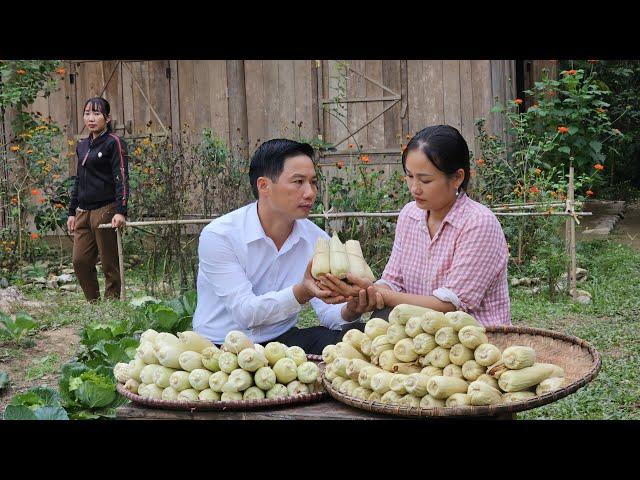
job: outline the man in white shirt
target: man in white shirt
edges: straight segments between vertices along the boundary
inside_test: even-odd
[[[197,280],[198,303],[193,319],[193,329],[217,344],[222,344],[226,335],[231,330],[243,331],[255,344],[279,341],[289,346],[298,345],[308,353],[320,354],[325,345],[338,343],[349,328],[363,328],[363,323],[355,322],[363,312],[385,307],[381,295],[372,288],[361,290],[357,297],[337,296],[314,279],[309,272],[316,239],[330,237],[307,218],[317,197],[317,180],[311,145],[283,139],[273,139],[262,144],[252,158],[249,173],[252,190],[257,201],[227,214],[211,222],[201,232],[199,246],[199,268]],[[298,313],[307,302],[311,303],[322,326],[300,329],[296,327]]]

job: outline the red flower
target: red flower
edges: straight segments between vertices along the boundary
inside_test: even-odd
[[[42,197],[38,199],[40,201],[38,202],[42,204],[46,202],[46,199]]]
[[[594,192],[590,190],[587,190],[586,193],[587,196],[593,196],[594,194]]]
[[[476,164],[481,166],[485,164],[485,160],[481,158],[476,160]]]
[[[63,207],[64,206],[60,203],[57,203],[53,206],[57,209],[62,209]]]
[[[567,127],[563,126],[559,126],[557,130],[558,130],[559,133],[564,134],[568,133],[569,129]]]
[[[516,98],[514,101],[515,103],[519,105],[523,103],[523,100],[519,98]]]
[[[602,164],[598,163],[594,165],[594,168],[599,171],[600,171],[604,170],[604,166]]]
[[[539,193],[539,189],[535,186],[531,186],[533,187],[530,187],[530,192],[533,194],[537,194]]]
[[[35,196],[40,195],[41,193],[39,189],[35,189],[35,188],[31,190],[31,194]]]
[[[566,72],[569,75],[576,75],[577,71],[573,69]]]
[[[30,235],[31,239],[33,239],[34,240],[39,238],[39,234],[37,233],[31,233]]]
[[[63,75],[67,72],[66,71],[64,67],[59,67],[61,68],[56,69],[56,73],[61,74],[59,75]]]
[[[339,169],[342,169],[344,167],[344,163],[343,161],[339,161],[336,163],[336,167]]]

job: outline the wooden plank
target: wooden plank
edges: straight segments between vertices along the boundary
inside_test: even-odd
[[[119,61],[103,61],[103,71],[105,75],[105,81],[106,85],[103,85],[104,90],[103,97],[109,102],[111,110],[112,125],[116,128],[116,133],[123,134],[123,131],[117,127],[124,127],[124,111],[120,70],[122,67]]]
[[[194,86],[193,90],[194,104],[194,123],[190,129],[192,131],[193,141],[198,142],[202,139],[202,133],[204,128],[212,128],[212,119],[210,103],[210,93],[211,89],[210,82],[208,61],[204,60],[193,60],[193,72]]]
[[[423,75],[423,64],[421,60],[407,60],[407,76],[408,120],[409,128],[408,135],[413,136],[419,131],[426,126],[425,113],[425,93],[422,87]]]
[[[377,118],[367,126],[367,145],[371,148],[384,148],[385,144],[384,125],[384,115]],[[369,77],[379,82],[382,82],[382,60],[367,60],[365,74]],[[373,118],[384,109],[383,102],[366,102],[367,112],[367,120]],[[383,89],[377,86],[370,81],[366,81],[366,97],[381,96],[386,93]]]
[[[223,60],[209,60],[207,64],[209,71],[209,97],[211,117],[211,127],[216,136],[224,140],[227,145],[230,145],[229,120],[230,122],[229,107],[229,93],[227,85],[227,61]],[[244,82],[244,68],[241,60],[238,69],[242,76],[242,83],[237,85],[238,89],[242,92],[243,98],[245,93]],[[243,127],[243,140],[246,144],[246,123]],[[245,102],[244,115],[246,115],[246,99]]]
[[[444,104],[442,60],[423,60],[423,84],[425,103],[424,102],[425,114],[425,123],[424,127],[441,124],[444,122]]]
[[[128,65],[131,69],[134,81],[133,90],[133,101],[134,113],[133,130],[134,134],[146,134],[150,132],[150,122],[152,116],[148,101],[149,95],[149,83],[147,62],[133,62]]]
[[[171,124],[171,109],[170,86],[170,81],[167,77],[167,68],[169,68],[169,60],[148,61],[149,77],[149,94],[148,98],[155,111],[167,130]],[[150,132],[161,134],[169,133],[165,132],[155,115],[152,115]]]
[[[278,73],[278,108],[277,123],[279,127],[279,134],[283,137],[291,139],[298,139],[298,130],[296,126],[295,86],[295,74],[293,60],[277,60]]]
[[[490,116],[490,110],[493,104],[491,89],[491,69],[489,60],[471,60],[472,83],[473,105],[473,114],[474,120],[481,118],[486,118],[485,128],[489,133],[493,132]]]
[[[349,103],[347,106],[347,124],[351,132],[355,132],[360,127],[367,122],[367,107],[365,103]],[[366,96],[366,85],[367,81],[362,76],[350,71],[347,80],[347,98],[360,98]],[[368,127],[354,134],[355,139],[351,137],[341,145],[339,149],[344,149],[350,144],[362,145],[364,148],[368,148],[367,135]],[[366,62],[363,60],[351,60],[349,63],[353,69],[364,74],[366,69]]]
[[[81,64],[76,62],[76,73],[75,78],[76,86],[77,104],[76,113],[77,121],[76,119],[77,129],[75,133],[80,134],[84,134],[84,128],[83,113],[82,111],[84,104],[89,97],[88,96],[86,85],[87,65],[86,63]]]
[[[75,63],[70,61],[65,62],[65,67],[68,73],[68,77],[65,79],[65,83],[67,90],[67,106],[66,113],[69,120],[68,137],[74,136],[78,133],[77,98],[77,71]],[[75,172],[75,165],[72,170]]]
[[[193,141],[193,135],[192,128],[195,123],[196,119],[195,115],[196,105],[194,93],[194,60],[181,60],[177,62],[179,63],[178,74],[180,106],[180,114],[182,142],[189,142]]]
[[[170,88],[170,95],[171,127],[172,143],[174,147],[180,144],[181,136],[179,94],[179,76],[178,78],[179,66],[177,60],[169,60],[170,76],[169,82]]]
[[[330,126],[330,115],[328,105],[321,104],[323,99],[329,98],[329,60],[320,60],[321,67],[319,73],[320,75],[319,80],[321,80],[321,85],[319,88],[319,93],[321,93],[321,97],[319,99],[319,108],[322,109],[320,126],[322,137],[325,142],[329,142],[330,132],[329,130]]]
[[[252,155],[259,145],[267,139],[266,124],[266,115],[264,97],[263,60],[245,60],[245,80],[247,109],[249,148],[249,154]]]
[[[385,113],[383,117],[384,127],[384,148],[399,148],[402,141],[402,123],[400,118],[402,103],[398,102],[395,106]],[[401,73],[400,60],[382,60],[382,78],[383,84],[400,95],[402,90],[401,83]],[[388,106],[393,102],[383,102],[384,107]]]
[[[137,89],[134,84],[129,67],[130,65],[128,61],[127,66],[122,65],[121,72],[121,80],[123,100],[123,120],[125,128],[129,125],[133,126],[134,120],[134,89]],[[133,130],[131,130],[131,134],[134,134]],[[125,130],[128,135],[129,131]]]
[[[461,128],[461,132],[468,145],[469,149],[473,151],[474,155],[476,154],[475,137],[475,130],[473,112],[473,91],[471,67],[471,60],[460,60],[460,92]]]
[[[460,60],[444,60],[442,66],[443,75],[442,73],[443,93],[444,123],[452,126],[460,131],[462,129],[461,114],[461,98],[460,69]]]
[[[264,60],[263,63],[264,100],[266,115],[266,140],[283,137],[281,124],[280,126],[279,105],[279,99],[278,62],[274,60]]]
[[[504,79],[504,65],[502,60],[491,60],[491,84],[492,98],[497,98],[499,102],[503,105],[505,104]],[[504,139],[504,133],[503,129],[504,123],[502,117],[498,114],[491,115],[491,122],[494,134]]]
[[[58,125],[65,136],[68,136],[69,130],[69,117],[66,112],[67,105],[67,93],[68,75],[66,74],[63,76],[58,76],[59,78],[56,88],[51,93],[48,99],[49,107],[49,113],[53,122],[54,122]]]
[[[241,158],[249,158],[248,114],[247,93],[246,87],[245,76],[246,62],[239,60],[227,60],[225,67],[228,89],[228,125],[229,145],[233,154]]]
[[[313,111],[313,100],[315,96],[312,79],[315,72],[312,61],[306,60],[293,60],[294,72],[295,121],[296,122],[296,132],[301,121],[300,135],[304,138],[310,140],[314,138]]]
[[[312,96],[311,100],[312,116],[312,130],[314,139],[321,134],[322,116],[319,105],[321,105],[322,99],[321,84],[322,86],[321,77],[321,69],[322,62],[319,60],[311,60],[311,82]]]
[[[346,104],[338,104],[331,106],[332,113],[329,118],[329,122],[327,134],[328,136],[327,140],[332,143],[340,140],[346,137],[348,132],[342,122],[347,122],[347,111]],[[328,77],[328,98],[333,98],[339,95],[339,82],[343,82],[343,74],[338,68],[338,62],[334,60],[329,60],[327,73]],[[337,115],[340,120],[334,116]]]
[[[400,115],[402,128],[401,137],[401,142],[402,144],[406,143],[406,136],[409,135],[409,126],[408,103],[408,81],[407,60],[400,60],[401,90],[401,99]]]

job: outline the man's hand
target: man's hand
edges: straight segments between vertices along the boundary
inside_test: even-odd
[[[117,228],[123,227],[126,223],[126,221],[125,217],[121,214],[118,213],[113,216],[111,223],[112,227]]]
[[[330,290],[324,287],[315,280],[311,274],[311,270],[312,262],[309,262],[302,281],[301,283],[294,286],[294,294],[299,303],[302,304],[306,303],[312,298],[316,297],[328,304],[337,304],[345,302],[346,298],[340,294],[336,294]]]
[[[360,290],[357,296],[351,299],[343,308],[342,315],[345,320],[352,320],[367,312],[381,309],[385,306],[382,295],[376,291],[375,287],[369,286],[368,288]]]
[[[351,300],[358,297],[361,290],[366,290],[374,285],[371,282],[353,275],[351,273],[347,274],[347,279],[353,284],[349,284],[329,273],[326,274],[320,276],[320,281],[326,288],[330,290],[336,295],[340,295],[344,297],[348,300]]]
[[[73,233],[75,229],[75,216],[69,216],[67,220],[67,228],[69,232],[69,233]]]

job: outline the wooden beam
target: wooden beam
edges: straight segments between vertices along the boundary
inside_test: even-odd
[[[181,138],[180,115],[179,85],[178,82],[178,60],[170,60],[170,93],[171,115],[171,121],[172,143],[175,148],[179,147]]]
[[[226,60],[228,99],[229,129],[230,148],[233,153],[239,155],[239,158],[246,159],[249,157],[248,121],[244,64],[244,60]]]

